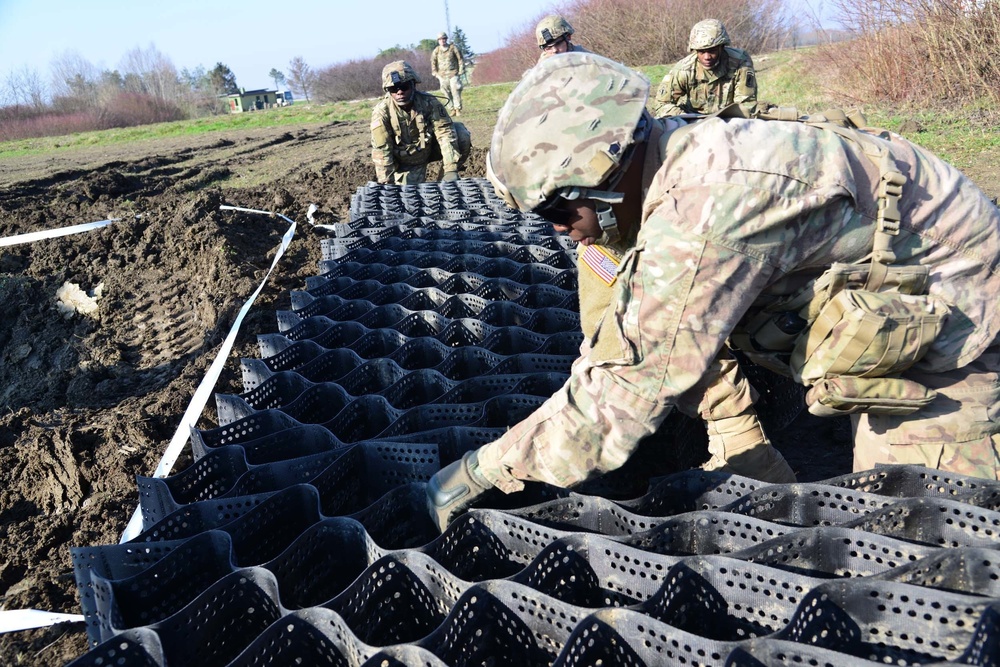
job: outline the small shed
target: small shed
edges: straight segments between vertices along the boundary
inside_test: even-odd
[[[230,94],[225,97],[228,107],[230,113],[241,113],[247,111],[261,110],[270,108],[274,106],[284,106],[283,96],[279,99],[279,92],[275,90],[264,89],[248,90],[241,88],[239,94]]]

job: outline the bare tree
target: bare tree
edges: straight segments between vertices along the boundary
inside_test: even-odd
[[[5,85],[2,102],[4,106],[23,106],[38,110],[44,109],[46,97],[46,90],[38,71],[25,65],[19,69],[13,70],[8,73],[4,81]]]
[[[119,63],[119,68],[126,82],[126,89],[130,92],[146,94],[163,101],[179,101],[184,97],[183,90],[177,71],[171,60],[163,54],[151,43],[147,49],[136,47],[127,52]]]
[[[65,98],[73,105],[78,108],[89,108],[97,105],[94,95],[99,72],[95,66],[74,50],[68,50],[53,60],[51,64],[51,84],[53,98]]]
[[[315,76],[310,67],[301,56],[294,56],[290,62],[288,68],[289,72],[287,78],[287,82],[292,91],[302,95],[308,103],[315,84]]]

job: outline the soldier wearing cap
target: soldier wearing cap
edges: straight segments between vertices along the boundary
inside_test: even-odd
[[[455,44],[449,44],[447,32],[440,32],[437,38],[438,44],[432,52],[431,57],[432,74],[439,79],[441,91],[445,94],[455,116],[461,116],[462,104],[461,92],[463,88],[461,78],[464,71],[464,62],[461,54]]]
[[[747,116],[754,111],[757,98],[757,86],[752,58],[746,51],[730,46],[730,39],[722,22],[716,19],[706,19],[695,24],[690,33],[688,47],[691,53],[676,64],[664,77],[657,92],[654,115],[658,117],[673,116],[685,113],[709,114],[733,104],[739,104]]]
[[[537,43],[541,51],[539,61],[553,55],[570,52],[588,52],[582,46],[572,43],[573,28],[567,20],[560,15],[548,15],[540,20],[536,26],[535,32]]]
[[[428,162],[442,160],[443,180],[456,180],[471,150],[471,136],[464,124],[453,121],[441,103],[433,96],[415,89],[420,79],[410,64],[405,61],[396,61],[384,66],[382,73],[382,84],[386,95],[373,109],[370,129],[371,133],[372,155],[379,183],[414,184],[425,182]]]
[[[913,464],[958,474],[994,479],[1000,477],[1000,276],[1000,210],[960,171],[898,135],[868,128],[862,116],[833,111],[814,117],[768,111],[757,118],[654,119],[646,110],[650,84],[642,75],[601,56],[574,53],[541,62],[519,83],[500,112],[487,159],[487,176],[509,205],[539,214],[584,246],[639,217],[641,223],[634,243],[617,269],[614,298],[563,387],[533,413],[496,440],[443,467],[427,484],[428,510],[441,528],[493,487],[512,493],[531,480],[568,487],[621,466],[673,408],[689,410],[703,399],[727,343],[808,387],[805,403],[816,416],[850,415],[853,425],[855,471],[883,464]]]

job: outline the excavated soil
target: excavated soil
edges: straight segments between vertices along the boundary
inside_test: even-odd
[[[219,210],[223,204],[275,212],[299,222],[295,238],[244,323],[215,391],[241,394],[239,357],[259,358],[255,335],[277,331],[276,312],[290,309],[289,291],[305,289],[305,278],[317,274],[322,233],[307,224],[306,209],[315,203],[317,223],[346,221],[351,195],[375,176],[368,154],[367,124],[355,122],[227,133],[205,137],[149,141],[112,148],[72,150],[9,160],[0,166],[0,237],[114,218],[119,221],[95,231],[0,249],[0,428],[0,608],[79,613],[69,547],[117,543],[137,503],[135,475],[151,475],[242,305],[268,271],[288,223],[281,218]],[[849,431],[845,423],[801,417],[775,437],[803,481],[822,479],[850,471]],[[48,628],[0,635],[0,663],[14,665],[63,665],[87,651],[83,624],[61,624]],[[65,314],[58,308],[57,290],[68,282],[100,295],[95,315]],[[493,114],[466,119],[477,146],[466,175],[481,176]],[[201,429],[218,425],[211,401],[198,424]],[[173,471],[185,468],[189,461],[185,453]]]

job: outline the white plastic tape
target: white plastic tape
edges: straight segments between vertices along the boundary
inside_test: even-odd
[[[240,310],[226,338],[182,417],[179,425],[153,475],[159,478],[167,476],[190,437],[190,432],[199,418],[213,390],[227,360],[243,320],[294,237],[296,222],[282,215],[266,211],[221,205],[220,209],[267,215],[280,217],[290,224],[269,270],[257,288]],[[138,535],[142,530],[141,511],[137,506],[121,538],[120,543],[129,541]]]
[[[0,238],[0,247],[10,246],[80,233],[103,227],[120,220],[118,218],[89,223],[85,223],[68,227],[39,231]]]
[[[211,394],[232,348],[243,320],[294,237],[296,222],[284,216],[266,211],[221,205],[221,210],[230,210],[281,217],[290,224],[282,238],[282,242],[267,273],[257,288],[241,309],[208,372],[200,384],[182,418],[181,422],[154,473],[153,477],[165,477],[171,470]],[[0,633],[28,630],[51,626],[63,622],[85,622],[84,615],[58,613],[32,609],[0,611]],[[114,219],[55,230],[22,235],[0,239],[0,247],[10,245],[71,234],[98,228],[118,220]],[[122,543],[132,539],[141,532],[141,510],[137,507],[121,538]]]
[[[32,609],[16,610],[0,611],[0,633],[19,631],[47,627],[63,622],[85,622],[84,616],[77,614],[64,614]]]

